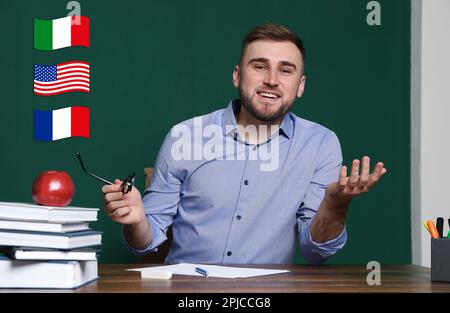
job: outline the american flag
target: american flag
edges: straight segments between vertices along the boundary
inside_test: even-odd
[[[51,96],[68,92],[80,91],[81,92],[90,92],[90,67],[88,62],[82,61],[71,61],[69,62],[62,63],[55,65],[42,65],[34,64],[34,94],[42,96]]]

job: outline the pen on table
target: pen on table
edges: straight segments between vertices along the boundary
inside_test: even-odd
[[[443,238],[444,236],[443,231],[444,223],[444,219],[442,217],[438,217],[436,221],[436,226],[439,236],[439,238]]]
[[[206,277],[208,277],[209,274],[208,271],[207,271],[204,269],[197,267],[195,269],[196,272],[201,274],[205,276]]]

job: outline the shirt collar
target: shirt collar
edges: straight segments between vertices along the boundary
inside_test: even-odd
[[[240,99],[232,99],[224,112],[223,119],[223,135],[226,136],[233,132],[237,129],[237,124],[235,115],[240,109]],[[292,137],[293,129],[293,121],[289,111],[284,117],[280,125],[280,132],[289,139]]]
[[[236,113],[239,111],[240,107],[240,103],[238,99],[232,99],[229,104],[225,110],[223,116],[223,132],[224,136],[226,136],[233,132],[237,129],[237,124],[235,116],[235,112]]]

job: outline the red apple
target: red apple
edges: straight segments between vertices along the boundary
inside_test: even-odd
[[[72,179],[68,172],[51,170],[40,173],[33,182],[32,191],[32,198],[37,204],[51,206],[65,206],[69,205],[73,198],[74,194],[74,184]]]

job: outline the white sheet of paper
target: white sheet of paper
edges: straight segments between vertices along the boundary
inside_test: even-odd
[[[180,263],[180,264],[161,266],[150,267],[129,269],[127,270],[134,271],[144,271],[149,272],[153,271],[156,272],[169,271],[178,275],[182,275],[203,276],[196,272],[194,268],[199,267],[208,271],[210,277],[231,278],[244,278],[276,274],[290,272],[287,270],[251,268],[235,267],[228,266],[206,265],[200,264]]]
[[[162,279],[166,280],[171,279],[172,275],[172,272],[168,271],[160,271],[162,272],[150,271],[142,270],[141,273],[141,278],[156,279]]]

